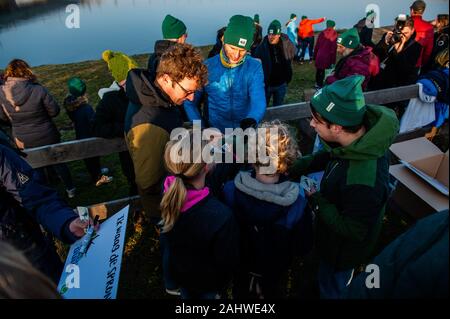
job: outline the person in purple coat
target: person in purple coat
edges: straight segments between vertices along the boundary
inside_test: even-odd
[[[356,28],[352,28],[343,33],[337,40],[337,51],[342,57],[336,65],[333,71],[325,80],[326,86],[337,81],[353,75],[361,75],[365,77],[365,79],[362,85],[363,90],[366,91],[371,77],[375,76],[379,71],[379,65],[380,65],[378,57],[372,52],[372,48],[361,45],[359,35]]]
[[[331,68],[336,62],[337,39],[338,35],[335,29],[335,22],[331,20],[327,20],[326,24],[327,28],[319,34],[316,46],[314,52],[314,57],[316,69],[316,83],[315,88],[322,88],[325,76],[325,70]]]

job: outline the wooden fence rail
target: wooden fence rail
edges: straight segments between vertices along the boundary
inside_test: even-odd
[[[32,167],[37,168],[55,164],[69,162],[97,156],[103,156],[127,150],[124,139],[118,138],[113,139],[93,138],[85,139],[44,146],[25,150],[27,154],[27,161]],[[414,98],[418,96],[418,85],[414,85],[369,92],[364,93],[367,104],[385,104]],[[264,119],[269,120],[278,119],[282,121],[289,121],[310,117],[310,111],[309,102],[303,102],[274,107],[268,108]],[[407,139],[412,135],[409,133],[408,137],[404,136],[398,136],[398,140]]]

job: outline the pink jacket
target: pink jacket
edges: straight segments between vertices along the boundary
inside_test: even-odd
[[[329,68],[336,63],[336,58],[337,42],[336,42],[338,35],[336,31],[332,28],[328,28],[320,33],[315,47],[314,53],[314,57],[316,68],[324,70]]]

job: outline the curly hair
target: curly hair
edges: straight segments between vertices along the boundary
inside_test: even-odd
[[[7,66],[4,75],[4,79],[5,81],[10,77],[25,78],[34,82],[37,79],[27,62],[24,61],[19,59],[13,59]]]
[[[199,50],[188,44],[179,44],[177,43],[164,52],[161,57],[157,70],[157,76],[158,78],[166,74],[170,76],[172,80],[180,82],[185,78],[192,79],[196,79],[199,87],[203,87],[207,84],[208,76],[208,72],[207,68],[203,62],[203,58]]]
[[[287,172],[289,168],[299,156],[301,156],[296,139],[291,135],[291,127],[287,124],[283,123],[278,120],[274,120],[269,122],[264,122],[259,125],[257,129],[265,129],[266,133],[265,140],[266,144],[265,148],[267,156],[271,157],[271,162],[275,164],[277,174],[283,174]],[[268,166],[261,163],[258,158],[255,165],[257,169],[262,166]],[[276,134],[274,137],[274,130],[276,130]]]

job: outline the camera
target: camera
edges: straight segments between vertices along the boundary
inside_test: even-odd
[[[393,45],[401,41],[402,31],[405,26],[407,20],[407,16],[404,14],[403,14],[398,15],[398,16],[395,21],[396,21],[393,31],[393,33],[392,37],[389,42],[390,45]]]

